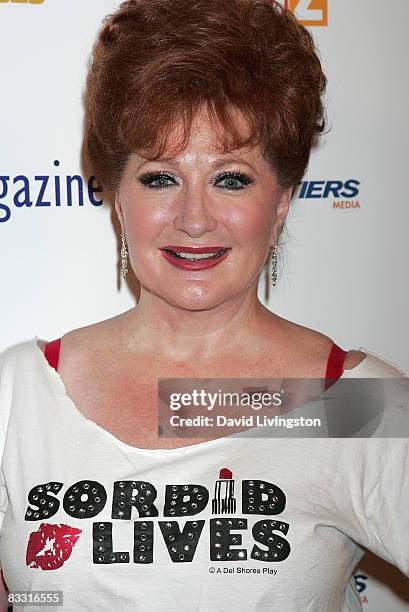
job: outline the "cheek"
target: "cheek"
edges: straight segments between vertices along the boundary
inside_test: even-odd
[[[149,206],[149,203],[138,202],[126,206],[126,214],[124,214],[128,240],[136,246],[143,244],[145,245],[150,243],[162,232],[164,228],[168,227],[171,220],[168,208],[163,207],[162,209],[159,207]]]
[[[272,221],[272,214],[270,205],[267,207],[264,203],[253,201],[249,207],[248,205],[231,210],[225,217],[225,221],[226,225],[236,237],[238,242],[246,243],[247,242],[258,243],[264,238],[268,239]]]

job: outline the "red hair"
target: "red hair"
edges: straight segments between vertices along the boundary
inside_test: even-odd
[[[141,149],[150,160],[162,156],[167,147],[170,130],[181,120],[182,136],[173,152],[180,152],[188,142],[192,120],[204,104],[220,133],[220,151],[226,151],[246,146],[260,145],[264,155],[271,164],[283,189],[300,182],[307,167],[311,149],[325,125],[323,101],[326,81],[312,36],[307,29],[298,23],[294,15],[273,0],[128,0],[104,20],[93,48],[92,60],[87,79],[84,148],[94,172],[108,190],[116,190],[129,155]],[[244,116],[249,127],[245,134],[237,130],[232,109],[238,109]]]

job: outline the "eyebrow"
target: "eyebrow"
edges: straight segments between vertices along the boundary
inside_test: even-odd
[[[248,165],[255,173],[257,173],[256,169],[248,162],[242,159],[230,158],[221,158],[215,160],[210,164],[212,168],[216,169],[224,165],[233,163],[242,164]],[[161,157],[155,160],[146,160],[142,162],[139,167],[143,166],[145,163],[149,163],[162,162],[169,163],[175,166],[180,166],[179,162],[173,157]]]

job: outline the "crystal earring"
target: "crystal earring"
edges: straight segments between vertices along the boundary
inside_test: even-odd
[[[277,275],[277,251],[278,243],[279,242],[275,241],[272,253],[272,271],[271,278],[273,287],[274,286],[276,285]]]
[[[122,245],[121,251],[122,269],[122,276],[124,280],[128,271],[127,264],[127,255],[128,255],[126,247],[126,242],[124,233],[121,233]]]

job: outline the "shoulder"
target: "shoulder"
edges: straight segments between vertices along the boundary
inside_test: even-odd
[[[331,337],[317,330],[303,326],[292,321],[288,321],[279,317],[280,323],[285,331],[285,336],[292,348],[292,353],[298,355],[303,362],[311,363],[312,368],[315,363],[318,369],[316,375],[320,376],[325,370],[333,345],[338,343],[334,341]],[[366,358],[366,354],[360,350],[354,349],[344,349],[346,353],[344,361],[344,369],[351,370],[358,366]]]
[[[45,347],[48,341],[47,341],[43,339],[38,338],[37,340],[37,344],[40,349],[44,354],[45,351]]]
[[[394,378],[407,377],[406,373],[395,363],[361,346],[357,349],[348,349],[324,333],[278,317],[280,323],[289,342],[295,348],[295,352],[304,361],[311,363],[311,367],[319,371],[324,371],[334,342],[343,348],[346,354],[343,366],[345,377],[361,377]]]
[[[115,351],[116,341],[122,320],[128,313],[121,313],[121,314],[108,319],[71,330],[61,335],[60,353],[59,362],[59,372],[63,371],[67,375],[70,373],[79,372],[85,367],[89,368],[93,364],[98,364],[113,351]],[[42,340],[41,349],[44,352],[46,342]]]
[[[364,352],[358,350],[353,349],[348,351],[345,357],[344,364],[344,370],[351,370],[358,366],[367,356]]]

